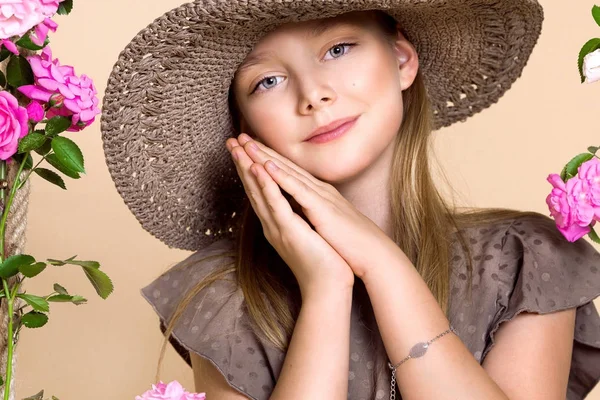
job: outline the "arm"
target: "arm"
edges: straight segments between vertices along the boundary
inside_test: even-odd
[[[476,360],[460,339],[455,334],[448,334],[433,342],[422,358],[410,359],[397,368],[396,376],[403,400],[420,399],[488,399],[492,400],[543,399],[565,399],[574,324],[572,311],[562,313],[543,315],[521,315],[498,330],[498,349],[489,352],[490,359],[486,358],[486,371]],[[416,343],[427,341],[449,328],[449,322],[425,282],[404,254],[393,242],[384,240],[385,251],[373,252],[380,255],[372,269],[363,277],[388,356],[394,365],[404,358]],[[534,334],[537,341],[526,340]],[[541,384],[545,382],[552,381],[550,385]]]
[[[307,296],[307,300],[303,302],[279,377],[270,398],[272,400],[284,399],[288,400],[314,398],[333,399],[347,399],[348,387],[350,319],[352,296],[352,290],[324,290],[314,296]],[[243,400],[248,398],[229,386],[219,371],[207,360],[191,352],[196,392],[206,392],[207,399],[236,400]]]

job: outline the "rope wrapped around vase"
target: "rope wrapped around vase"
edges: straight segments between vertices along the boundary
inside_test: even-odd
[[[26,229],[29,199],[30,189],[30,179],[16,192],[6,223],[5,230],[5,259],[16,254],[22,254],[24,250],[26,239],[25,233]],[[7,340],[8,322],[8,305],[4,298],[0,300],[0,373],[4,379],[6,376],[6,370],[8,354],[8,344]],[[0,216],[3,214],[5,205],[19,169],[19,164],[13,160],[6,165],[6,179],[8,184],[5,189],[5,200],[0,199]],[[13,349],[12,370],[12,375],[10,381],[10,387],[9,400],[15,400],[15,386],[16,362],[17,354],[16,345]],[[19,273],[8,280],[9,286],[11,286],[16,282],[22,280],[22,275]],[[24,301],[16,297],[14,309],[15,310],[24,305]],[[24,57],[35,53],[21,48],[20,52]],[[24,169],[21,173],[21,179],[25,178],[30,170]],[[0,390],[0,398],[4,398],[4,394],[5,383]],[[6,70],[6,60],[0,67],[4,73]],[[16,97],[21,100],[23,98],[17,95]]]

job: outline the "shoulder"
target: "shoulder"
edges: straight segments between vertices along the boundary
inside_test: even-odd
[[[489,261],[478,264],[477,268],[485,270],[481,275],[488,278],[487,283],[495,283],[495,294],[492,299],[496,309],[488,327],[489,337],[481,358],[483,360],[495,344],[495,334],[504,323],[516,319],[521,313],[548,314],[569,309],[575,316],[572,357],[568,388],[570,398],[582,400],[600,378],[600,318],[593,300],[600,295],[600,254],[592,243],[583,238],[571,243],[559,232],[553,219],[541,214],[518,217],[499,225],[500,231],[478,232],[491,243],[484,253]],[[559,314],[554,314],[546,319],[546,328],[559,321]],[[528,317],[529,323],[539,323],[542,330],[541,320]],[[573,317],[563,313],[565,320]],[[527,320],[520,318],[521,324]]]
[[[574,263],[579,265],[587,263],[590,272],[594,274],[598,273],[598,267],[594,264],[600,261],[600,254],[592,244],[583,238],[575,242],[569,242],[559,231],[553,218],[537,213],[531,213],[522,216],[500,220],[490,223],[469,227],[459,231],[464,239],[471,253],[475,266],[486,260],[495,260],[502,259],[504,263],[512,264],[516,268],[521,260],[529,259],[534,267],[539,266],[539,261],[544,261],[546,266],[563,267],[567,264]],[[455,235],[454,244],[458,250],[459,243]],[[505,265],[503,269],[507,269],[510,265]],[[496,264],[492,262],[487,267]],[[502,262],[498,266],[503,266]]]
[[[213,366],[210,372],[222,375],[216,383],[226,383],[232,389],[253,399],[267,399],[273,388],[283,362],[284,354],[256,335],[245,304],[243,292],[236,281],[234,242],[226,238],[192,254],[184,260],[172,267],[141,290],[142,295],[152,306],[159,317],[161,331],[165,332],[165,328],[173,317],[177,318],[169,342],[190,367],[194,359],[196,366]],[[217,280],[206,280],[214,273],[222,272]]]

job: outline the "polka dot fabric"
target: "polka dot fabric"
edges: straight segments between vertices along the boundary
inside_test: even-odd
[[[557,230],[553,219],[539,215],[541,217],[524,217],[487,227],[471,228],[464,232],[474,259],[472,299],[467,294],[467,273],[462,250],[455,243],[455,269],[451,285],[451,307],[450,320],[457,329],[462,340],[481,364],[494,345],[494,335],[504,323],[513,319],[521,312],[544,314],[576,307],[576,321],[571,368],[568,387],[567,400],[582,400],[600,379],[600,318],[592,300],[600,295],[600,253],[587,241],[568,242]]]
[[[576,322],[567,400],[583,400],[600,379],[600,318],[592,300],[600,295],[600,255],[591,244],[583,240],[571,244],[558,233],[552,219],[542,216],[521,218],[462,230],[473,257],[473,272],[470,278],[466,268],[465,254],[456,240],[453,245],[449,318],[462,341],[480,364],[494,346],[494,335],[501,325],[525,311],[543,314],[576,307]],[[189,364],[189,351],[194,352],[212,361],[233,388],[254,400],[268,399],[280,373],[285,355],[254,335],[244,307],[242,292],[235,286],[233,275],[230,282],[217,282],[196,295],[182,316],[171,338],[172,345]],[[355,286],[351,318],[349,386],[348,400],[376,400],[389,398],[390,369],[376,367],[387,360],[368,296],[363,284],[359,279]],[[231,250],[235,247],[230,239],[223,239],[193,254],[142,289],[142,294],[159,314],[161,330],[185,291],[224,260],[197,262],[202,257]],[[472,280],[472,293],[467,290],[468,279]]]

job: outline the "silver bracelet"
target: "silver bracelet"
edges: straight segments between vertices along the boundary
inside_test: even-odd
[[[407,356],[395,366],[388,362],[388,367],[392,370],[391,385],[390,396],[390,400],[395,400],[395,389],[396,379],[395,374],[398,367],[409,359],[414,358],[422,357],[426,352],[430,344],[451,331],[457,335],[459,334],[451,324],[449,329],[443,332],[432,339],[426,342],[420,342],[414,345],[411,349],[408,356]]]

